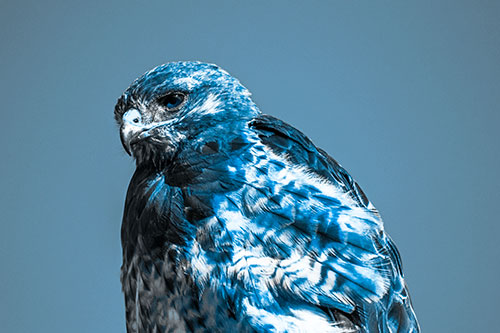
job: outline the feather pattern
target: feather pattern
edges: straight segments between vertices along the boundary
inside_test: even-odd
[[[296,129],[276,118],[261,114],[242,85],[217,66],[193,62],[169,64],[156,68],[134,82],[117,103],[115,115],[121,127],[128,126],[122,119],[127,110],[139,110],[143,120],[141,133],[154,131],[149,138],[132,145],[137,168],[128,189],[122,228],[123,262],[121,279],[125,296],[127,332],[223,331],[324,332],[418,332],[419,328],[403,277],[400,256],[394,244],[385,232],[379,214],[355,181],[337,162]],[[182,109],[173,114],[157,103],[157,98],[171,91],[181,92],[187,96]]]

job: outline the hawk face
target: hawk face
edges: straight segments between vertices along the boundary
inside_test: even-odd
[[[195,148],[204,143],[205,139],[223,136],[260,112],[252,101],[248,90],[226,72],[215,65],[193,62],[176,62],[156,67],[136,80],[132,84],[119,99],[115,107],[115,118],[120,128],[120,135],[123,146],[127,153],[134,156],[138,164],[149,161],[159,165],[163,165],[173,159],[178,152],[185,147]]]

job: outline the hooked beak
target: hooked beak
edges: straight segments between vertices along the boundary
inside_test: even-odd
[[[122,124],[120,130],[120,138],[123,146],[127,154],[131,156],[131,149],[132,145],[140,141],[141,134],[150,129],[142,123],[142,117],[138,110],[132,109],[125,113],[122,117]]]
[[[126,125],[122,125],[121,130],[120,138],[123,146],[127,154],[131,156],[132,145],[141,141],[145,139],[150,136],[148,130],[149,129],[135,128]]]
[[[154,123],[146,125],[142,122],[142,117],[139,111],[134,109],[131,109],[125,113],[122,117],[122,124],[120,130],[120,138],[123,146],[128,155],[132,156],[132,146],[137,143],[142,141],[147,138],[151,136],[151,130],[155,129],[159,127],[167,125],[170,123],[169,121]]]

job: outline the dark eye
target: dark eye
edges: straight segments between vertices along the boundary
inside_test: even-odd
[[[162,106],[169,111],[174,111],[178,109],[180,105],[184,102],[186,96],[182,93],[176,92],[171,92],[158,99],[158,103]]]

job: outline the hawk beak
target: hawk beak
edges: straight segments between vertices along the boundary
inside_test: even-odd
[[[122,117],[122,124],[120,130],[120,138],[123,146],[128,155],[132,156],[132,146],[137,143],[147,138],[153,136],[152,131],[158,128],[170,125],[173,122],[170,120],[149,124],[143,124],[142,117],[139,111],[135,109],[132,109],[124,113]]]
[[[122,145],[124,148],[126,152],[130,157],[131,155],[131,147],[129,139],[124,135],[124,126],[122,126],[121,131],[120,137]]]
[[[142,117],[138,110],[132,109],[125,113],[122,117],[122,124],[120,130],[120,136],[121,142],[124,148],[128,155],[132,156],[132,145],[144,139],[149,136],[148,129],[150,129],[149,126],[145,126],[142,122]]]

